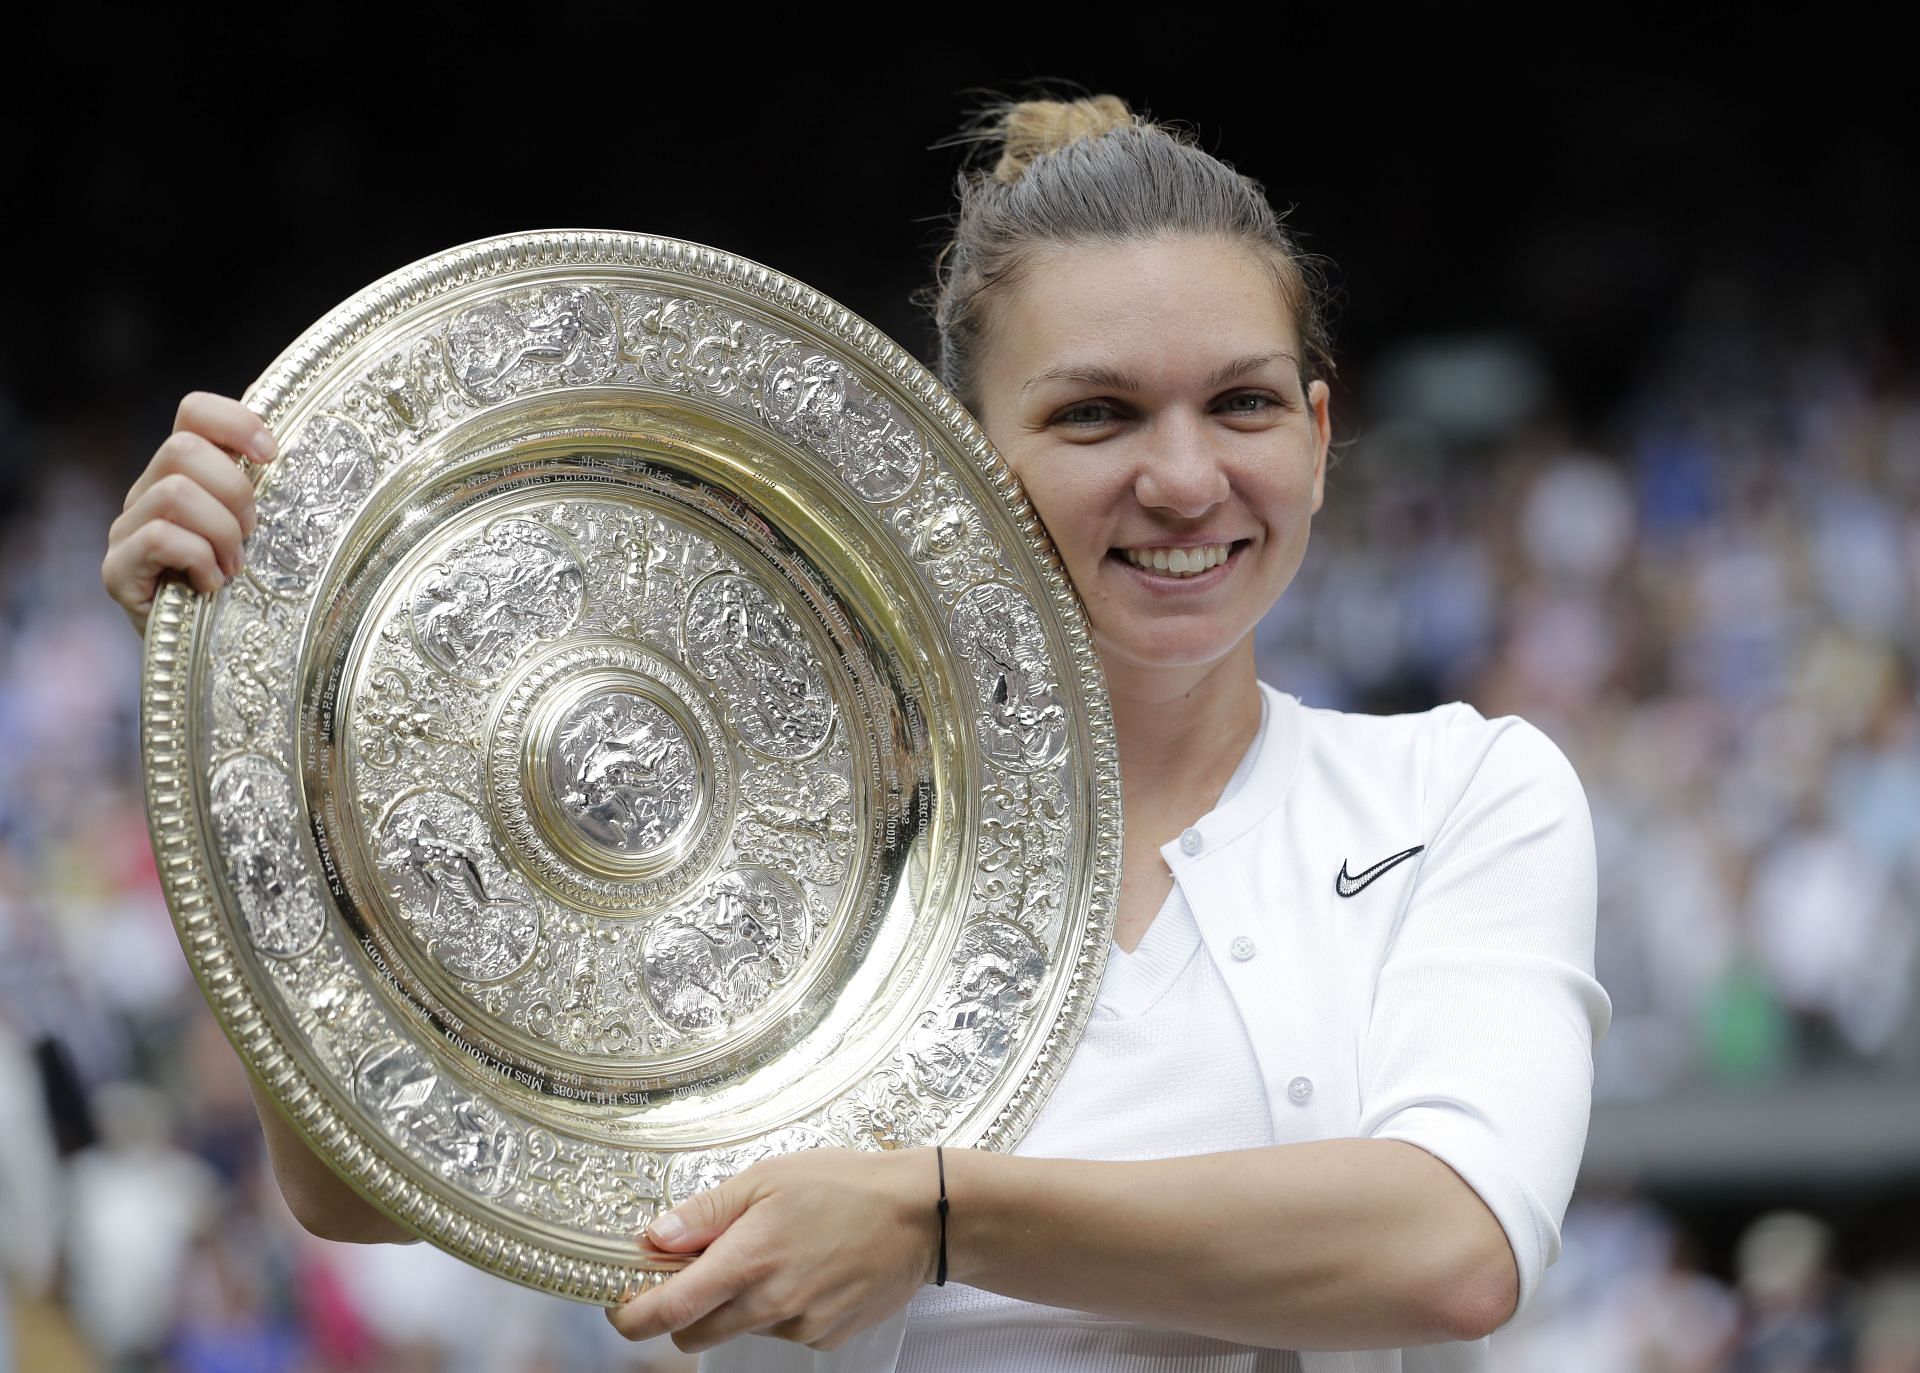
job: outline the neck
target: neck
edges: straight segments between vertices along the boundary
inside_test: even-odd
[[[1261,697],[1255,669],[1251,634],[1232,653],[1212,664],[1188,670],[1129,670],[1123,665],[1108,668],[1106,676],[1114,716],[1125,807],[1128,815],[1181,813],[1184,825],[1213,805],[1256,733],[1261,715]]]

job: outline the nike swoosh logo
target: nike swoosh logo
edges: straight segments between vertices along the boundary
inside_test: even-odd
[[[1359,874],[1349,875],[1344,859],[1335,884],[1337,893],[1342,897],[1353,897],[1384,873],[1405,860],[1423,851],[1425,846],[1419,845],[1405,850],[1382,860]]]

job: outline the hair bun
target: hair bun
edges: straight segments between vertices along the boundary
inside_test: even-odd
[[[1134,116],[1126,103],[1116,96],[1104,94],[1070,101],[1042,100],[1022,101],[1007,107],[1000,126],[1005,148],[993,172],[994,179],[1004,183],[1017,182],[1035,159],[1083,138],[1095,137],[1134,124]]]

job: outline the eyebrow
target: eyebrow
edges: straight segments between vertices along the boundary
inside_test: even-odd
[[[1111,368],[1095,365],[1068,365],[1043,371],[1029,379],[1021,389],[1021,394],[1044,382],[1059,380],[1080,382],[1105,389],[1128,391],[1144,389],[1137,378]],[[1257,370],[1277,358],[1284,358],[1298,366],[1292,354],[1281,349],[1265,353],[1247,355],[1224,364],[1205,379],[1203,386],[1209,388],[1221,385]]]

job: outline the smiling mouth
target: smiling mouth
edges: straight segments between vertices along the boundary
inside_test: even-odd
[[[1158,547],[1114,549],[1110,554],[1147,573],[1172,579],[1197,577],[1229,560],[1235,550],[1246,541],[1181,547],[1165,546]]]

